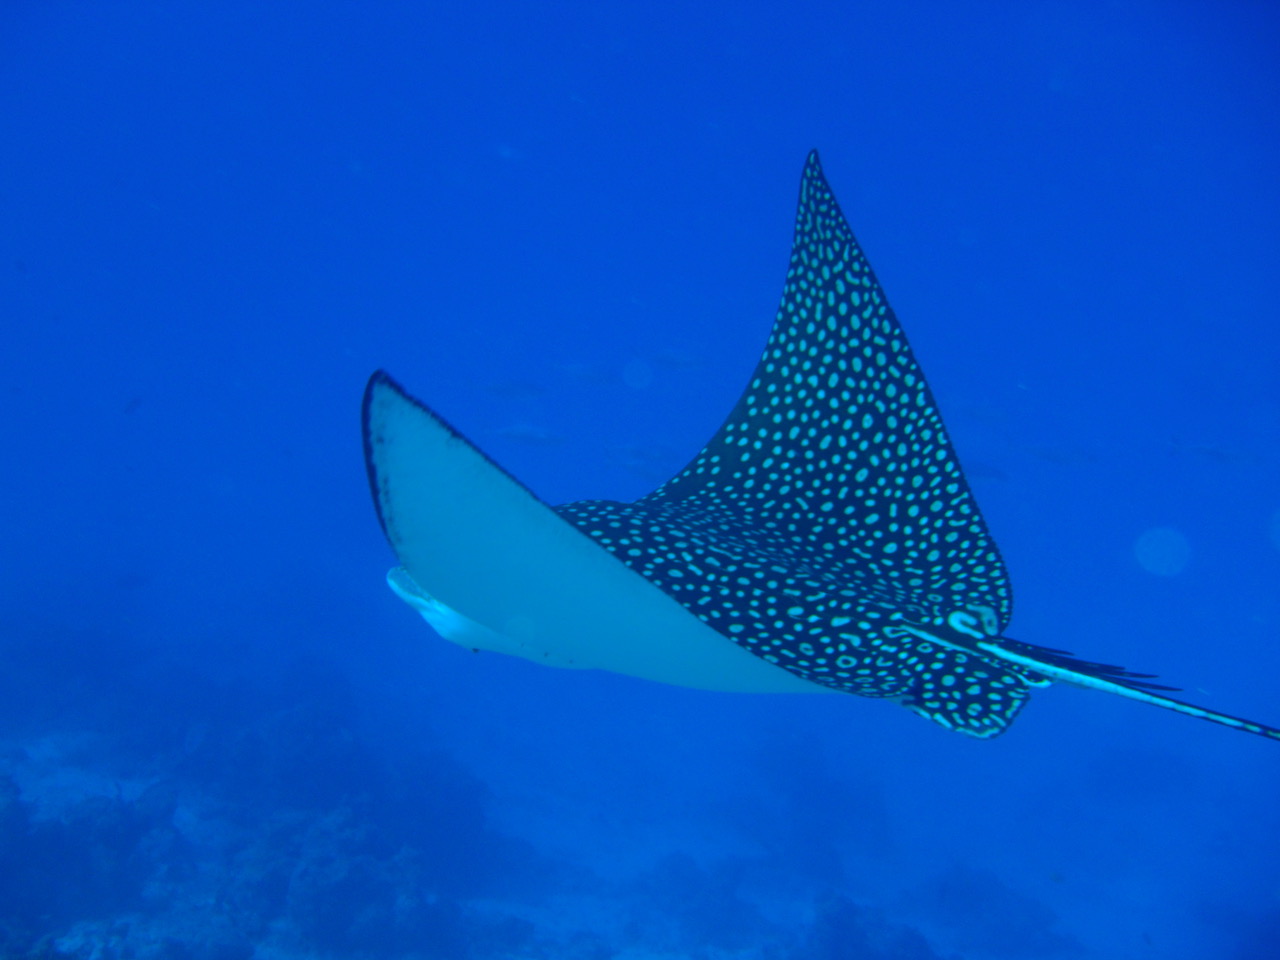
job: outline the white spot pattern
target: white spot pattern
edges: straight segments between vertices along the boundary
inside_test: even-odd
[[[902,622],[939,628],[955,610],[995,610],[999,630],[1009,622],[1012,599],[1007,574],[957,461],[930,390],[883,292],[843,216],[813,152],[803,174],[789,273],[774,328],[751,382],[719,432],[684,470],[651,494],[631,504],[587,500],[555,509],[722,634],[769,661],[819,683],[864,696],[892,697],[945,726],[985,738],[1001,732],[1026,700],[1029,677],[1003,664],[922,640],[894,625]]]

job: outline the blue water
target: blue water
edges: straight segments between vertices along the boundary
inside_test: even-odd
[[[1004,738],[975,742],[872,699],[717,695],[473,654],[439,640],[382,582],[392,559],[368,502],[357,413],[364,378],[384,366],[548,501],[639,496],[686,463],[736,401],[768,333],[785,274],[798,174],[813,147],[912,340],[1015,582],[1014,637],[1161,674],[1204,705],[1280,723],[1280,18],[1266,3],[272,4],[268,3],[5,3],[0,26],[0,955],[91,958],[499,958],[785,960],[1084,957],[1258,960],[1280,956],[1280,756],[1277,744],[1116,698],[1059,686],[1039,693]]]

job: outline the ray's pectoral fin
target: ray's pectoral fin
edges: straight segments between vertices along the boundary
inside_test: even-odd
[[[464,647],[499,651],[555,666],[604,669],[663,682],[706,689],[748,692],[821,692],[822,688],[758,659],[691,616],[676,602],[570,525],[432,411],[379,370],[368,382],[363,403],[363,432],[368,478],[381,525],[401,564],[387,576],[392,589],[446,638]]]

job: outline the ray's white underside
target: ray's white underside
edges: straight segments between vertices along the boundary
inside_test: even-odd
[[[666,683],[708,690],[769,693],[828,691],[758,657],[725,638],[559,516],[436,415],[384,376],[371,380],[365,410],[371,479],[387,536],[401,564],[387,575],[391,588],[446,638],[467,648],[498,651],[553,666],[600,669]]]

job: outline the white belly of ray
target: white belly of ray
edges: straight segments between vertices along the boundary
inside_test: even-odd
[[[393,590],[420,613],[445,638],[470,648],[499,651],[555,666],[599,669],[694,688],[739,692],[821,692],[825,690],[759,658],[725,638],[561,518],[433,414],[384,381],[374,386],[367,415],[375,486],[387,535],[402,565],[387,575]]]

